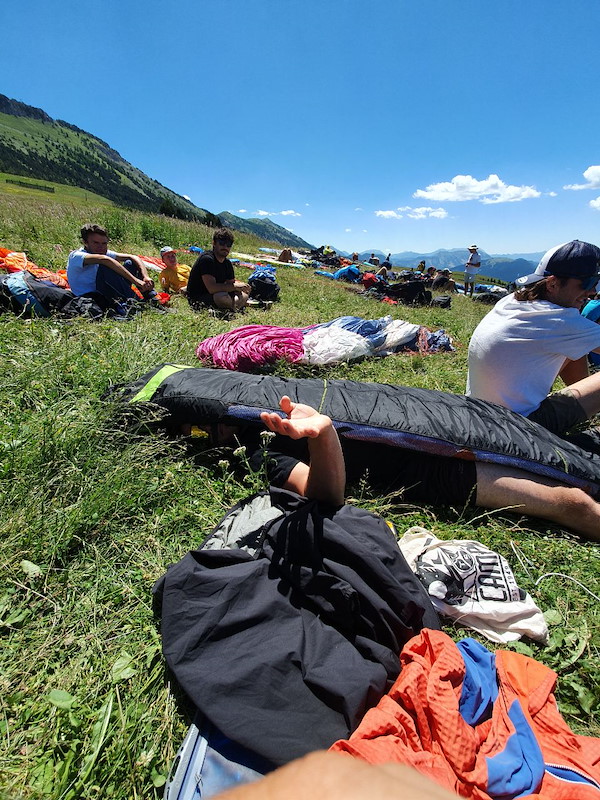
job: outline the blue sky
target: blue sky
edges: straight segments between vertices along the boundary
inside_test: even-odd
[[[489,253],[541,251],[575,237],[600,243],[600,129],[598,36],[600,3],[596,0],[360,0],[174,0],[170,3],[143,0],[2,0],[0,24],[10,45],[0,52],[0,92],[42,109],[101,137],[147,174],[213,212],[227,210],[245,217],[266,215],[314,244],[330,243],[345,250],[428,251],[477,244]]]

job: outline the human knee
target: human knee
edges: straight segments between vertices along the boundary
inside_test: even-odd
[[[233,309],[233,299],[229,293],[224,292],[220,292],[212,295],[213,303],[219,308]]]
[[[572,514],[575,522],[577,519],[577,515],[584,514],[595,513],[600,521],[600,505],[589,495],[584,491],[576,487],[559,486],[554,489],[553,494],[553,500],[555,504],[560,506],[566,514]]]

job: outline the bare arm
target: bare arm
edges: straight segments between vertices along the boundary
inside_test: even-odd
[[[278,413],[263,412],[260,417],[270,431],[295,439],[307,438],[310,458],[310,465],[299,463],[289,475],[284,488],[290,489],[304,496],[336,506],[343,505],[346,475],[343,456],[338,436],[329,417],[304,404],[293,403],[288,396],[282,396],[280,403],[281,409],[287,415],[283,420]]]
[[[207,291],[211,294],[214,294],[220,292],[230,292],[234,290],[246,291],[250,291],[250,286],[247,284],[234,278],[228,280],[222,283],[218,283],[213,275],[207,274],[203,274],[202,278]]]
[[[137,266],[140,271],[142,278],[146,285],[146,289],[154,287],[154,281],[150,278],[144,261],[138,256],[131,254],[116,253],[116,259],[120,262],[130,260]]]
[[[559,373],[559,375],[565,384],[568,386],[581,380],[589,375],[589,370],[586,356],[576,360],[566,359]]]
[[[117,274],[121,276],[134,285],[139,289],[143,291],[152,287],[153,283],[147,279],[140,279],[135,276],[128,270],[117,260],[107,255],[85,254],[83,260],[83,265],[99,264],[112,270]],[[150,285],[147,285],[149,281]]]
[[[317,751],[293,762],[275,771],[258,781],[243,785],[217,796],[214,800],[296,800],[301,797],[305,800],[384,800],[400,796],[404,800],[451,800],[457,796],[406,765],[390,762],[374,766],[346,755]]]

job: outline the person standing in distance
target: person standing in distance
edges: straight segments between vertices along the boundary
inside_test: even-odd
[[[465,296],[469,294],[472,298],[474,289],[475,278],[481,266],[480,257],[477,251],[478,251],[477,245],[472,244],[468,249],[469,251],[469,256],[465,266],[464,278]]]

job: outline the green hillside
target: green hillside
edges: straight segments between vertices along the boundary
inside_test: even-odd
[[[141,210],[164,213],[170,216],[218,224],[217,218],[149,177],[128,162],[104,141],[64,121],[54,120],[42,111],[0,95],[0,171],[16,175],[73,186],[95,193],[117,204]]]
[[[36,196],[44,192],[44,188],[24,187],[10,182],[24,177],[30,183],[41,183],[56,190],[47,194],[61,200],[100,205],[109,203],[129,208],[202,223],[212,227],[225,224],[237,231],[267,240],[277,246],[312,247],[308,243],[285,228],[267,219],[246,220],[226,212],[223,219],[207,210],[196,206],[185,198],[152,179],[128,162],[106,142],[68,122],[53,119],[43,110],[0,95],[0,194]]]
[[[202,223],[168,217],[115,206],[102,199],[100,203],[93,202],[87,198],[84,190],[47,183],[57,188],[55,194],[3,183],[0,176],[0,192],[4,186],[18,190],[13,194],[0,194],[0,247],[26,252],[30,260],[41,266],[57,269],[65,268],[68,252],[80,244],[79,232],[83,223],[92,221],[106,227],[115,250],[158,256],[159,250],[164,245],[180,248],[196,245],[204,249],[210,248],[214,228]],[[234,250],[254,254],[261,246],[277,247],[279,243],[259,238],[251,233],[235,232]],[[192,264],[196,256],[182,254],[181,261]],[[63,200],[59,199],[63,193],[69,195]],[[21,188],[24,194],[18,195]]]

